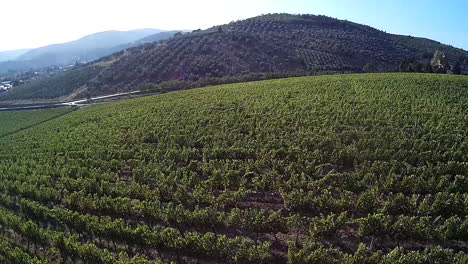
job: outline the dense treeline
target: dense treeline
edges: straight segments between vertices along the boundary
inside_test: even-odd
[[[69,113],[26,130],[17,130],[15,123],[8,123],[14,133],[0,139],[0,261],[7,263],[185,263],[213,262],[221,263],[466,263],[468,259],[468,191],[467,138],[468,124],[466,116],[468,80],[464,76],[387,74],[309,77],[248,83],[198,89],[87,108]]]
[[[430,73],[448,74],[447,73],[460,75],[461,74],[468,74],[468,56],[461,56],[457,58],[452,60],[453,64],[450,64],[448,58],[442,51],[436,50],[432,58],[425,58],[418,60],[414,58],[406,59],[401,62],[397,71],[402,72]]]

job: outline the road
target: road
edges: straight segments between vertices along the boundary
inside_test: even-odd
[[[77,106],[88,105],[92,103],[95,101],[106,99],[129,95],[136,94],[140,93],[140,91],[134,91],[130,92],[120,93],[102,96],[94,97],[87,99],[83,99],[75,101],[69,102],[65,102],[61,103],[62,105],[67,106]]]
[[[130,92],[120,93],[115,94],[100,96],[79,100],[68,102],[60,102],[50,103],[38,104],[18,105],[0,106],[0,111],[9,111],[30,110],[44,109],[53,108],[65,107],[78,106],[83,106],[90,105],[97,102],[97,101],[102,100],[114,98],[124,96],[136,94],[140,93],[140,91],[134,91]]]

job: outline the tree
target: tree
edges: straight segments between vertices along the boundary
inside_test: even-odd
[[[406,59],[402,61],[399,66],[399,71],[402,72],[414,72],[412,65],[413,63],[413,59]]]
[[[413,71],[418,73],[423,72],[423,65],[421,63],[414,62],[411,66]]]
[[[459,60],[454,66],[452,72],[453,70],[453,73],[458,75],[461,74],[461,64]]]
[[[363,71],[367,73],[371,73],[375,72],[375,68],[373,64],[369,63],[368,63],[363,67]]]
[[[410,59],[411,58],[407,58],[400,63],[399,67],[399,71],[402,72],[423,72],[423,66],[422,64],[417,62],[414,58]]]
[[[430,61],[428,61],[424,66],[423,71],[426,73],[433,73],[433,71]]]
[[[440,51],[436,50],[433,57],[431,60],[431,64],[432,68],[435,73],[447,73],[447,72],[449,68],[449,64],[447,59],[444,53]]]

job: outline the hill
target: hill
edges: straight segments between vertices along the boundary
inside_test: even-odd
[[[170,81],[182,81],[186,82],[201,81],[212,78],[230,78],[229,82],[255,79],[269,78],[273,75],[287,76],[308,75],[327,73],[362,72],[365,66],[379,72],[395,71],[403,61],[408,60],[419,65],[419,70],[423,69],[437,50],[444,52],[450,64],[454,65],[458,61],[468,63],[468,52],[427,39],[389,34],[367,26],[323,16],[305,15],[273,14],[256,17],[182,35],[164,42],[147,44],[109,56],[96,62],[101,65],[105,63],[106,67],[99,70],[88,84],[87,94],[95,95],[139,89],[140,85],[146,83],[162,83]],[[40,97],[51,97],[46,94],[36,94]]]
[[[160,32],[143,38],[135,42],[132,46],[136,46],[148,43],[154,43],[169,39],[173,37],[176,33],[181,33],[184,31],[163,31],[165,32]]]
[[[402,74],[375,74],[371,75],[343,75],[295,78],[210,87],[84,108],[0,139],[0,260],[7,263],[32,263],[34,256],[43,261],[33,263],[167,263],[172,260],[182,263],[425,263],[463,264],[468,262],[468,163],[468,117],[468,78],[462,76]]]
[[[13,60],[19,57],[29,51],[28,49],[21,49],[23,50],[18,50],[6,51],[0,52],[0,62],[8,61]]]
[[[96,64],[96,65],[84,67],[80,67],[67,71],[56,74],[52,76],[27,82],[22,85],[0,94],[0,100],[6,100],[37,99],[49,99],[58,98],[84,88],[92,79],[96,77],[100,70],[102,70],[104,66]]]
[[[28,82],[6,93],[0,94],[0,101],[10,100],[33,99],[55,99],[74,93],[71,97],[78,96],[85,97],[92,94],[87,91],[87,85],[102,71],[112,62],[105,61],[100,63],[89,63],[83,66],[78,65],[67,71],[61,72],[45,78],[39,78]],[[155,42],[165,40],[174,36],[178,31],[168,31],[154,34],[138,40],[134,42],[127,43],[106,49],[99,49],[100,54],[104,55],[113,53],[147,43]],[[7,62],[14,65],[24,65],[24,62]]]
[[[114,86],[130,88],[141,82],[157,83],[172,80],[197,80],[201,78],[231,76],[255,73],[282,72],[298,72],[308,73],[328,71],[333,72],[361,72],[365,64],[371,64],[379,71],[394,71],[404,59],[411,58],[426,63],[438,49],[444,52],[452,64],[468,56],[466,51],[458,49],[425,39],[388,34],[366,26],[321,16],[296,16],[286,15],[268,15],[236,22],[187,35],[168,41],[163,45],[155,45],[142,47],[122,56],[106,70],[96,82],[96,87]]]
[[[78,61],[83,62],[88,62],[121,50],[128,47],[132,46],[132,43],[148,36],[163,32],[161,30],[153,29],[139,29],[141,30],[121,31],[109,31],[92,34],[71,42],[51,45],[30,50],[21,55],[4,62],[0,64],[0,72],[5,72],[15,70],[26,70],[52,66],[73,64]],[[117,48],[123,45],[126,45],[121,48]]]

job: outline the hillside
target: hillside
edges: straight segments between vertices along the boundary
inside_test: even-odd
[[[4,100],[16,100],[28,98],[35,98],[48,99],[57,98],[71,93],[87,85],[91,79],[95,78],[103,66],[98,65],[94,65],[91,67],[81,67],[68,71],[59,73],[49,77],[28,82],[19,87],[2,94],[0,94],[0,98]]]
[[[135,42],[132,46],[136,46],[144,44],[149,43],[157,42],[169,39],[173,37],[176,33],[181,33],[184,31],[163,31],[165,32],[160,32],[143,38]]]
[[[468,52],[427,39],[389,34],[367,26],[323,16],[275,14],[261,16],[182,35],[159,44],[147,44],[97,60],[99,64],[106,63],[107,67],[100,70],[89,84],[87,94],[96,95],[135,90],[143,83],[159,83],[171,81],[195,81],[211,78],[228,77],[232,79],[239,77],[239,81],[243,80],[240,76],[260,74],[287,75],[291,76],[329,73],[362,72],[365,65],[371,65],[374,71],[385,72],[397,70],[402,61],[410,59],[424,66],[428,63],[436,50],[443,51],[452,65],[459,61],[468,64]],[[253,77],[253,79],[264,79],[269,77]],[[51,97],[44,93],[36,96]]]
[[[84,66],[75,66],[70,70],[56,74],[46,78],[40,78],[36,80],[30,81],[16,88],[11,90],[7,93],[0,94],[0,100],[3,101],[27,99],[54,99],[74,93],[78,96],[85,97],[92,94],[86,90],[88,84],[95,78],[112,62],[105,61],[100,63],[89,63]],[[99,49],[100,55],[106,55],[148,43],[161,41],[173,37],[178,31],[168,31],[154,34],[138,40],[138,41],[127,43],[107,49]]]
[[[94,60],[132,46],[132,43],[149,36],[162,32],[161,30],[153,29],[140,29],[142,30],[120,31],[109,31],[97,33],[83,37],[77,40],[65,43],[51,45],[30,50],[21,55],[4,62],[0,63],[0,72],[19,71],[52,66],[56,66],[73,64],[78,61],[82,62],[86,62]]]
[[[38,111],[28,111],[6,112],[0,112],[0,138],[4,137],[35,126],[59,117],[68,113],[73,109],[70,108],[66,109],[54,109]]]
[[[172,260],[178,263],[354,263],[420,263],[463,264],[468,262],[468,138],[465,133],[468,129],[468,78],[463,76],[408,74],[368,74],[293,78],[210,87],[84,108],[0,139],[0,261],[7,263],[114,263],[167,263]]]
[[[6,51],[0,52],[0,62],[8,61],[16,59],[30,50],[26,49],[23,49],[21,50],[16,50]]]

